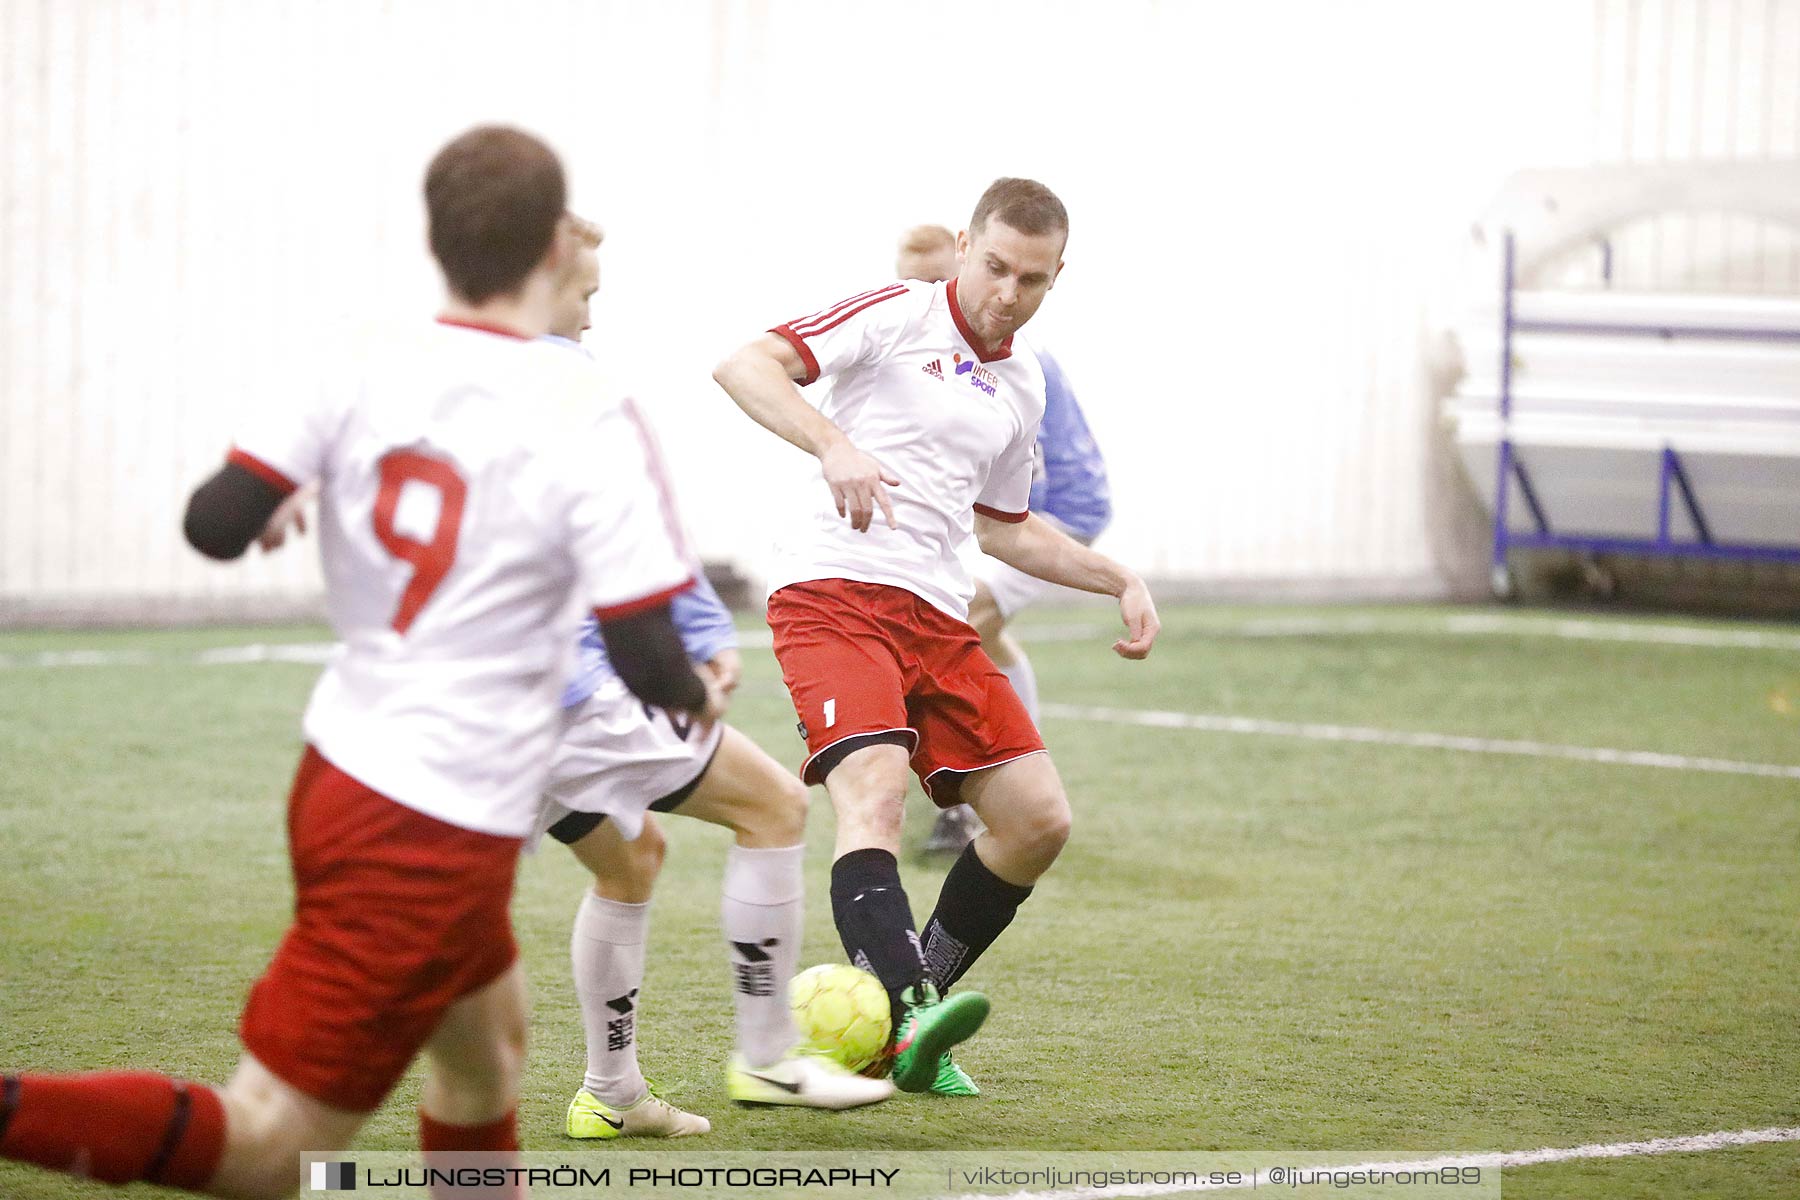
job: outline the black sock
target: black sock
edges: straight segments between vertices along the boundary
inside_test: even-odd
[[[846,953],[852,963],[875,974],[889,993],[891,1003],[898,1014],[900,993],[926,976],[923,953],[908,900],[901,884],[896,857],[885,850],[870,848],[849,852],[835,862],[832,869],[831,896],[835,922]]]
[[[980,859],[972,842],[966,847],[947,875],[925,933],[925,959],[940,990],[948,991],[1012,921],[1020,905],[1033,892],[1031,887],[1012,884],[996,876]]]

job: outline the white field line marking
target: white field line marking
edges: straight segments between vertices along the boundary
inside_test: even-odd
[[[1535,619],[1475,614],[1446,617],[1446,629],[1451,633],[1541,636],[1572,640],[1589,640],[1715,648],[1775,649],[1800,652],[1800,636],[1761,630],[1744,630],[1564,619]]]
[[[1203,621],[1189,629],[1203,636],[1262,638],[1396,634],[1537,638],[1710,648],[1800,651],[1800,635],[1763,630],[1741,630],[1569,618],[1543,618],[1469,612],[1427,618],[1380,616],[1273,616],[1234,622]],[[1109,638],[1117,632],[1111,624],[1020,625],[1011,631],[1025,642],[1066,642]],[[769,644],[766,637],[756,644]]]
[[[293,643],[259,644],[218,647],[192,652],[162,653],[144,650],[85,650],[51,651],[22,655],[0,655],[0,669],[137,666],[142,665],[196,663],[202,665],[223,665],[270,662],[320,665],[329,661],[336,647],[329,643]]]
[[[1437,1156],[1432,1158],[1295,1166],[1288,1171],[1348,1172],[1418,1172],[1456,1168],[1505,1169],[1568,1161],[1701,1152],[1759,1144],[1800,1141],[1800,1127],[1770,1128],[1628,1142],[1506,1152],[1485,1152]],[[1240,1183],[1150,1184],[1005,1193],[971,1193],[946,1200],[1099,1200],[1106,1197],[1151,1197],[1285,1185],[1269,1178],[1268,1169],[1258,1168]]]
[[[1763,630],[1740,630],[1630,622],[1470,613],[1428,618],[1361,616],[1350,617],[1308,616],[1255,618],[1239,623],[1203,624],[1200,631],[1224,636],[1279,637],[1381,633],[1415,633],[1478,636],[1527,637],[1714,648],[1768,649],[1800,652],[1800,635]]]
[[[1363,616],[1344,617],[1310,616],[1254,618],[1240,622],[1198,624],[1193,630],[1204,636],[1267,638],[1385,633],[1544,638],[1698,647],[1800,651],[1800,634],[1612,621],[1470,613],[1430,618]],[[78,649],[0,656],[0,669],[141,665],[185,659],[182,655],[164,656],[141,650]],[[244,662],[324,663],[329,660],[330,645],[286,643],[215,648],[194,654],[191,660],[210,664]],[[1028,643],[1054,643],[1109,639],[1118,631],[1108,623],[1021,625],[1012,632]],[[773,635],[765,628],[740,631],[742,649],[770,649]]]
[[[337,649],[334,643],[282,643],[273,645],[257,644],[234,647],[219,647],[200,652],[194,660],[204,665],[231,665],[247,663],[275,662],[308,665],[322,665],[329,662]]]
[[[1217,715],[1043,703],[1042,710],[1045,716],[1156,728],[1188,729],[1211,732],[1266,735],[1320,741],[1357,743],[1583,761],[1606,764],[1800,780],[1800,765],[1768,764],[1644,751],[1568,745],[1525,740],[1494,739],[1316,723],[1299,723]]]

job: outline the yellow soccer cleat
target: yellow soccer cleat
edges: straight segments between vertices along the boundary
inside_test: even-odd
[[[584,1088],[578,1092],[569,1105],[566,1122],[567,1135],[574,1139],[665,1138],[689,1136],[707,1133],[712,1128],[708,1119],[673,1106],[650,1090],[631,1106],[615,1108],[604,1103]]]

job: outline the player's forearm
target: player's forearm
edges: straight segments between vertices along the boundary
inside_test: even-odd
[[[1078,542],[1035,515],[1017,523],[1000,522],[978,515],[978,535],[983,551],[1025,573],[1050,582],[1080,590],[1118,597],[1136,580],[1135,574],[1110,558]]]
[[[714,370],[714,379],[746,414],[759,424],[799,448],[817,457],[846,438],[840,429],[805,400],[781,362],[754,343],[729,356]]]

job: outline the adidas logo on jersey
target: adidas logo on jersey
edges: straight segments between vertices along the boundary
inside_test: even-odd
[[[934,359],[922,368],[923,372],[940,381],[945,378],[941,363],[941,359]]]

